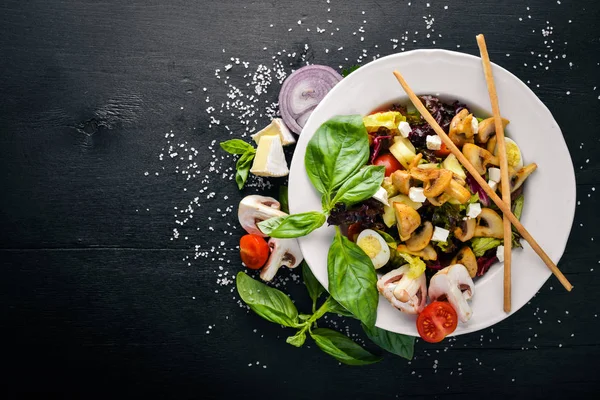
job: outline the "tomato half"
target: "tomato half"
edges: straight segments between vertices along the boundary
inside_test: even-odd
[[[441,341],[448,335],[455,331],[458,323],[457,313],[448,302],[435,301],[428,305],[419,315],[417,319],[417,329],[419,334],[422,339],[430,343],[436,343]]]
[[[385,167],[385,177],[390,176],[394,172],[398,170],[403,168],[399,161],[391,154],[387,153],[389,154],[384,154],[379,156],[374,160],[373,165],[381,165]]]
[[[442,143],[440,149],[435,151],[434,150],[434,154],[438,157],[442,158],[448,156],[451,152],[449,148],[447,147],[445,143]]]
[[[259,269],[264,266],[269,256],[269,247],[265,239],[259,235],[251,234],[246,234],[240,240],[240,255],[243,262],[249,269]]]
[[[357,222],[350,225],[349,225],[348,229],[347,236],[352,242],[356,242],[356,238],[362,229],[362,224],[359,222]]]

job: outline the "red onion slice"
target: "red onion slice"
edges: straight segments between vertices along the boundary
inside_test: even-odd
[[[317,65],[310,65],[301,68],[292,73],[283,83],[279,96],[279,106],[281,115],[283,120],[290,130],[297,134],[301,133],[302,129],[312,112],[315,108],[325,96],[343,77],[333,69],[327,66]]]

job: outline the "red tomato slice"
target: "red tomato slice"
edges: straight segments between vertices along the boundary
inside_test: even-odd
[[[455,331],[458,323],[457,313],[449,303],[445,302],[435,301],[428,305],[419,315],[417,319],[417,329],[419,334],[422,339],[430,343],[436,343],[441,341],[449,334]]]
[[[264,266],[269,256],[269,247],[265,239],[259,235],[251,234],[246,234],[240,240],[240,255],[243,262],[249,269],[259,269]]]
[[[452,152],[448,148],[445,143],[442,143],[440,149],[433,152],[438,157],[442,158],[447,156]]]
[[[379,156],[374,160],[373,165],[381,165],[385,167],[385,177],[390,176],[394,172],[400,169],[404,169],[400,163],[393,155],[388,153],[389,154],[384,154]]]
[[[347,237],[353,242],[355,242],[358,235],[362,229],[362,226],[360,222],[358,222],[351,224],[348,228]]]

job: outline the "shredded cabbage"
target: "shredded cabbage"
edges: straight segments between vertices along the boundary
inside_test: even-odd
[[[392,131],[398,132],[398,126],[402,121],[406,121],[406,119],[400,112],[394,111],[388,111],[386,112],[381,112],[369,115],[363,118],[363,122],[368,132],[377,132],[379,128],[384,127]]]

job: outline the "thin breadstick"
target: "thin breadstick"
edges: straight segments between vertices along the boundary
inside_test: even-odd
[[[521,235],[544,262],[557,278],[567,291],[571,291],[573,287],[563,274],[514,215],[511,210],[491,188],[448,136],[435,120],[406,82],[400,72],[394,71],[395,76],[417,109],[438,135],[447,147],[474,178],[492,200],[515,227]]]
[[[501,174],[501,187],[502,199],[510,208],[511,204],[511,198],[508,174],[508,167],[503,125],[499,108],[498,99],[488,52],[484,36],[481,34],[475,36],[480,50],[484,73],[487,84],[494,119]],[[512,233],[511,224],[506,215],[503,215],[504,239],[504,311],[508,313],[511,309],[511,259]]]

